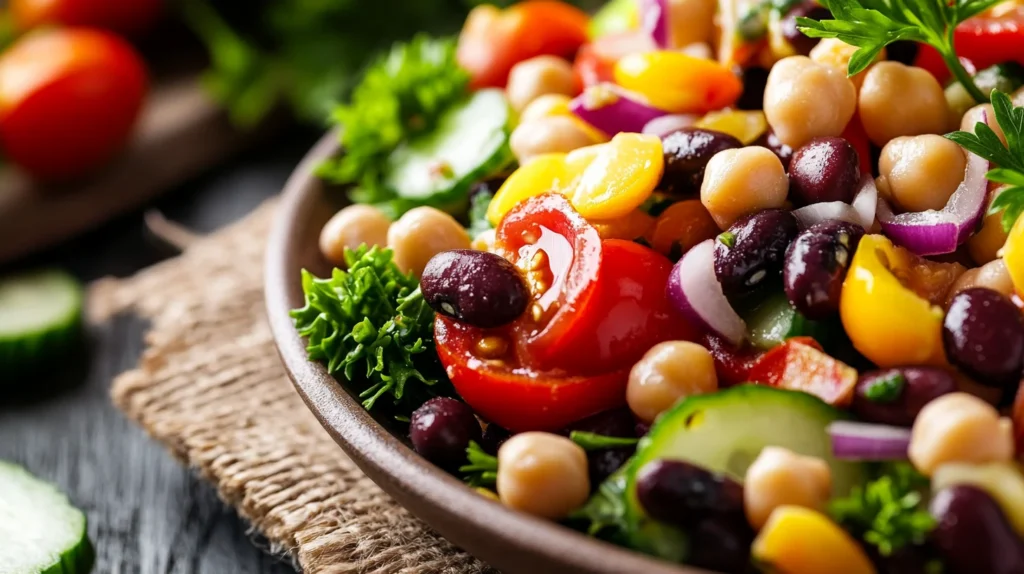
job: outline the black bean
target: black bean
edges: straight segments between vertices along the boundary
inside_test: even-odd
[[[520,271],[505,259],[488,252],[472,250],[453,250],[438,254],[428,262],[421,277],[420,286],[426,301],[436,312],[464,323],[483,328],[497,327],[515,320],[525,312],[530,298],[530,294]]]
[[[830,318],[838,312],[842,285],[855,251],[864,234],[863,227],[843,221],[829,220],[817,224],[800,234],[787,251],[784,269],[784,286],[788,298],[798,312],[813,320],[822,320]]]
[[[727,518],[712,518],[702,521],[691,533],[691,553],[688,563],[697,567],[729,574],[744,574],[751,571],[750,552],[755,534],[744,517],[735,515]]]
[[[911,426],[922,408],[934,399],[957,390],[957,382],[947,370],[933,367],[914,367],[875,371],[861,375],[855,390],[852,408],[859,417],[868,422],[898,426]]]
[[[781,272],[787,249],[799,232],[797,221],[791,213],[784,210],[772,209],[744,217],[732,225],[727,232],[720,235],[715,243],[715,274],[727,295],[741,295],[749,292]]]
[[[952,574],[1024,574],[1024,546],[998,504],[984,491],[972,486],[958,485],[941,490],[932,500],[929,511],[938,522],[931,535],[935,545]]]
[[[466,450],[471,441],[481,441],[481,427],[472,410],[469,406],[455,399],[444,397],[439,397],[429,400],[413,412],[410,422],[410,439],[416,451],[426,459],[446,469],[454,469],[466,462]]]
[[[753,144],[771,150],[780,160],[784,167],[788,170],[790,166],[793,154],[793,149],[789,146],[781,142],[771,128]]]
[[[676,195],[686,195],[700,192],[706,166],[713,156],[721,151],[743,147],[742,143],[733,136],[715,131],[696,128],[684,128],[674,132],[663,139],[664,159],[664,174],[659,188],[668,193]]]
[[[627,438],[635,438],[635,419],[630,410],[626,408],[608,410],[572,424],[562,433],[568,436],[574,431],[582,431],[604,436]],[[621,467],[635,452],[635,447],[620,447],[592,451],[588,452],[588,469],[592,488],[596,489],[605,479]]]
[[[493,423],[489,423],[484,429],[480,444],[482,449],[492,455],[496,455],[501,445],[512,436],[511,432],[503,427]]]
[[[693,528],[706,519],[723,518],[729,519],[743,516],[743,487],[734,480],[724,475],[713,473],[684,461],[662,459],[648,463],[641,468],[637,476],[637,497],[644,510],[654,519],[685,528]]]
[[[798,5],[789,11],[782,20],[781,25],[782,35],[799,54],[806,55],[816,46],[820,39],[808,37],[799,30],[796,18],[805,17],[818,20],[832,19],[832,14],[828,9],[814,2],[807,2]]]
[[[764,94],[769,70],[758,67],[752,67],[742,70],[743,91],[739,99],[736,104],[737,108],[743,110],[759,110],[763,109]]]
[[[820,137],[814,139],[794,152],[789,168],[790,188],[796,200],[804,204],[839,201],[851,203],[861,178],[858,151],[846,140],[839,137]]]
[[[1024,320],[1014,304],[1008,298],[993,290],[982,288],[972,288],[957,294],[951,302],[943,323],[943,338],[945,349],[950,361],[980,383],[989,386],[1011,389],[1020,381],[1024,365]]]

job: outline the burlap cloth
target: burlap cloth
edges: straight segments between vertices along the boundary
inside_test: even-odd
[[[104,280],[94,285],[90,299],[90,315],[98,320],[129,310],[151,321],[146,350],[137,369],[117,377],[112,388],[113,402],[179,459],[215,484],[219,495],[269,539],[275,551],[289,554],[304,571],[330,573],[462,573],[491,571],[486,565],[457,549],[403,509],[366,477],[321,428],[293,389],[278,358],[265,316],[262,283],[263,251],[274,209],[271,202],[226,230],[195,242],[180,256],[124,280]]]

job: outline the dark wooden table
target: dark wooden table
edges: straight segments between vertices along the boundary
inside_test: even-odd
[[[97,548],[96,574],[173,574],[293,573],[292,565],[268,554],[266,541],[255,535],[236,513],[217,498],[212,487],[173,460],[168,453],[113,408],[107,395],[112,378],[135,365],[140,355],[145,323],[125,316],[92,329],[87,359],[64,378],[70,382],[66,390],[16,405],[0,396],[0,458],[18,462],[40,477],[58,483],[88,516],[90,537]],[[181,186],[151,206],[158,208],[170,219],[200,232],[209,232],[244,215],[263,200],[277,193],[292,169],[317,136],[311,132],[285,135],[204,177]],[[22,263],[17,266],[56,265],[67,268],[85,281],[108,275],[125,276],[173,254],[146,234],[140,211]]]

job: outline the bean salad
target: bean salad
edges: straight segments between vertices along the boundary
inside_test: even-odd
[[[340,136],[344,153],[321,167],[321,176],[346,185],[351,200],[321,231],[320,252],[336,269],[327,279],[304,273],[305,306],[292,312],[313,360],[322,362],[367,408],[393,417],[417,453],[501,504],[658,558],[725,573],[842,574],[1024,574],[1024,120],[1024,3],[1017,0],[613,0],[594,14],[555,0],[528,0],[503,8],[483,4],[472,11],[457,39],[416,38],[373,64],[344,112],[353,125]]]

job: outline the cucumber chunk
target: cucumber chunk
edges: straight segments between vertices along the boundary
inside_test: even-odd
[[[510,164],[514,158],[508,145],[514,117],[502,90],[486,89],[477,92],[442,115],[435,129],[399,146],[388,158],[385,184],[410,203],[442,205],[464,200],[472,184],[496,173]]]
[[[94,552],[87,535],[85,514],[71,505],[65,495],[52,485],[36,478],[19,466],[0,461],[0,574],[85,574],[93,568]]]
[[[0,386],[12,379],[9,375],[26,372],[63,356],[77,344],[80,338],[82,325],[83,291],[79,281],[61,270],[45,270],[11,277],[0,281]]]
[[[750,311],[743,316],[748,326],[748,338],[755,347],[764,350],[770,350],[791,338],[804,336],[813,338],[826,347],[830,344],[834,326],[826,322],[817,322],[808,319],[794,309],[783,291],[780,290],[772,293]]]

